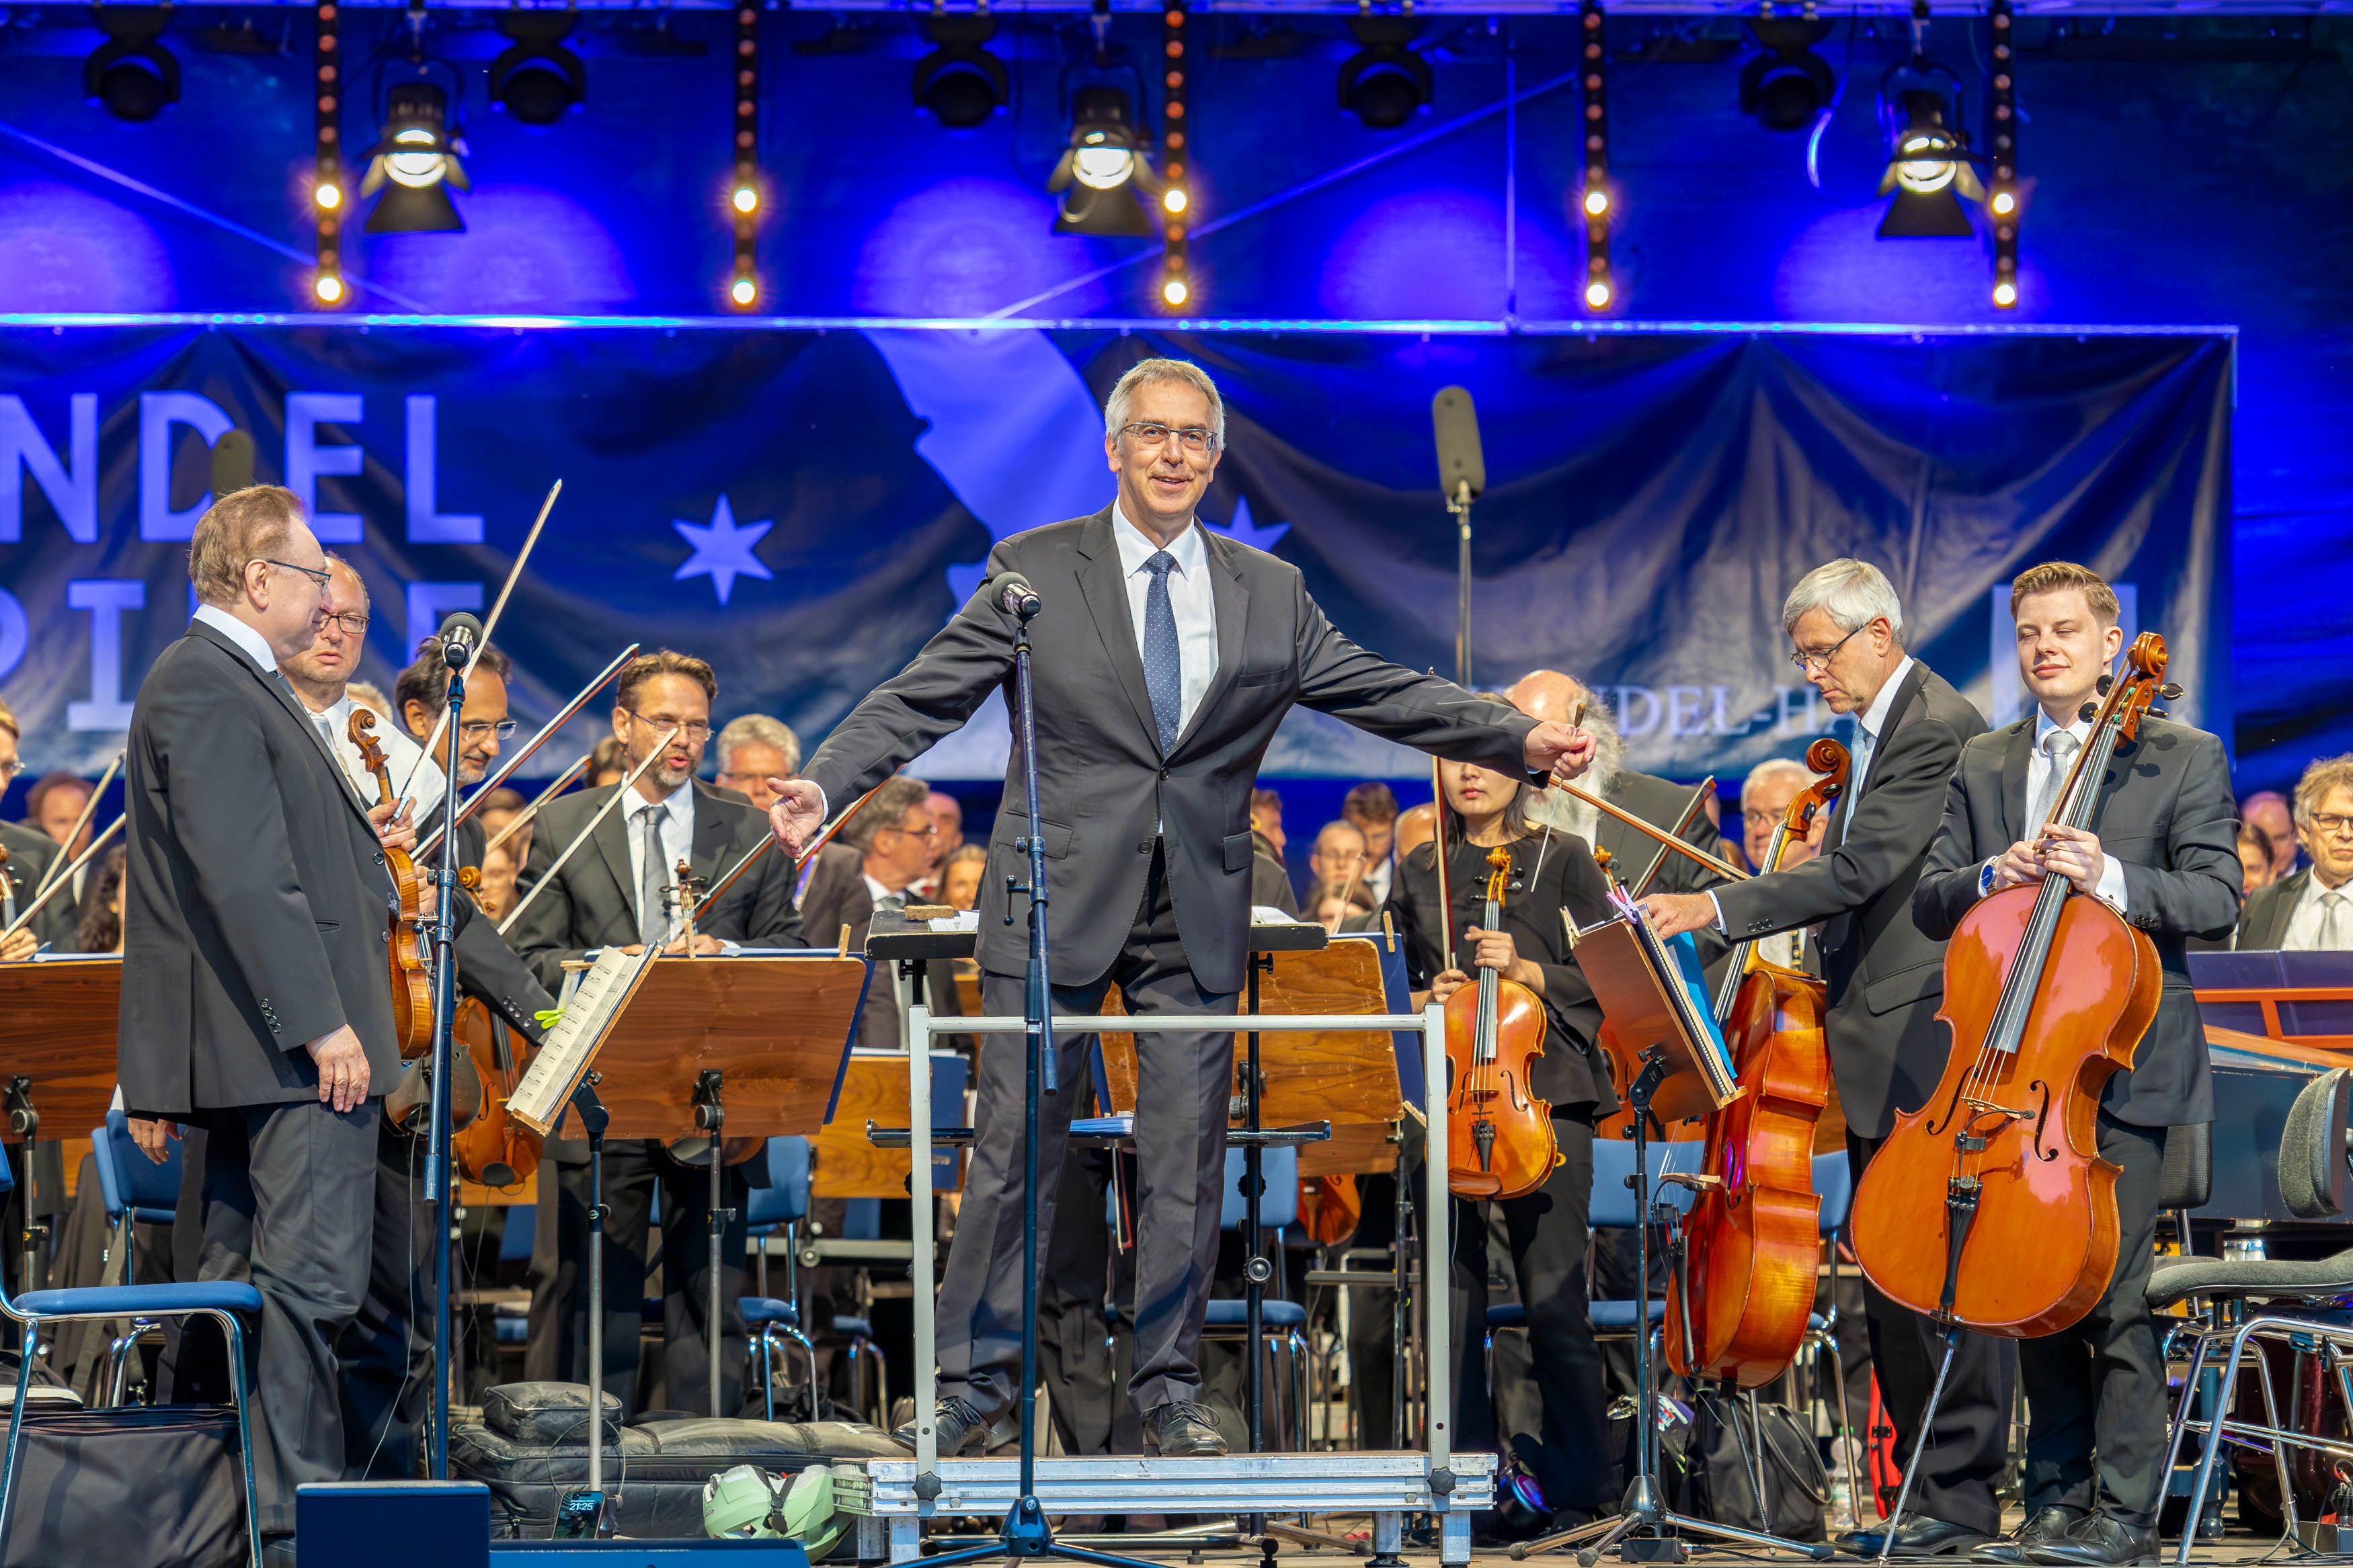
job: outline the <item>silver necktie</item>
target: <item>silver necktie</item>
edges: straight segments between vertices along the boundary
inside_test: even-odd
[[[2025,837],[2031,841],[2049,819],[2068,769],[2069,760],[2080,745],[2079,740],[2067,730],[2054,730],[2043,738],[2042,748],[2047,759],[2045,775],[2036,792],[2034,803],[2030,812]]]
[[[2331,889],[2323,893],[2320,901],[2323,910],[2316,943],[2317,949],[2325,951],[2342,950],[2353,945],[2348,940],[2346,923],[2347,895],[2343,891]]]
[[[643,844],[638,909],[641,942],[648,945],[659,945],[666,940],[670,922],[664,908],[664,890],[669,882],[660,830],[669,808],[666,804],[650,807],[642,813]]]

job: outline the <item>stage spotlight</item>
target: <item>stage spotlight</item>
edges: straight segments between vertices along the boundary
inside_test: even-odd
[[[1612,203],[1609,187],[1608,53],[1606,44],[1606,18],[1599,0],[1583,0],[1580,19],[1581,34],[1579,83],[1582,102],[1584,184],[1579,204],[1585,213],[1587,287],[1584,294],[1589,310],[1600,311],[1614,300],[1611,266],[1612,235]]]
[[[489,76],[491,101],[525,124],[552,125],[586,100],[585,68],[576,56],[562,45],[576,21],[576,8],[568,6],[563,12],[511,7],[500,15],[497,26],[512,43],[491,63]]]
[[[733,283],[730,292],[731,300],[739,308],[749,308],[757,299],[757,287],[755,281],[748,276],[739,276]]]
[[[1612,291],[1609,283],[1605,279],[1597,279],[1588,285],[1586,290],[1586,300],[1589,308],[1597,310],[1606,308],[1611,300]]]
[[[370,152],[370,162],[359,193],[363,198],[382,193],[364,226],[369,233],[463,232],[464,226],[444,186],[470,187],[459,157],[466,151],[462,140],[447,130],[447,96],[439,86],[426,81],[396,85],[391,91],[381,140]]]
[[[83,75],[86,100],[104,107],[114,118],[133,122],[147,122],[180,98],[180,68],[174,57],[157,43],[170,22],[173,6],[168,4],[154,6],[94,5],[95,23],[110,37],[85,62]]]
[[[915,107],[931,113],[944,128],[965,130],[980,126],[1008,101],[1008,77],[1003,62],[982,47],[995,35],[996,19],[984,11],[960,14],[935,12],[923,18],[919,25],[925,38],[934,46],[914,67],[912,88]]]
[[[333,273],[322,272],[314,279],[314,292],[318,300],[324,303],[332,304],[340,301],[343,292],[343,287],[340,279]]]
[[[1967,161],[1966,135],[1946,127],[1943,94],[1914,88],[1896,94],[1890,120],[1900,114],[1903,123],[1892,133],[1890,159],[1879,193],[1895,196],[1877,232],[1879,237],[1968,237],[1975,232],[1960,204],[1961,195],[1982,202],[1985,193]]]
[[[313,197],[315,204],[323,210],[333,211],[341,206],[342,194],[339,186],[332,183],[322,183],[314,189]]]
[[[733,211],[733,279],[727,298],[738,310],[750,308],[757,297],[755,276],[761,183],[758,161],[757,110],[761,82],[760,10],[749,0],[739,0],[735,15],[734,67],[734,116],[732,142],[733,181],[729,199]]]
[[[1098,85],[1080,88],[1073,97],[1073,123],[1069,145],[1049,180],[1048,192],[1063,195],[1053,232],[1110,237],[1145,237],[1152,232],[1136,189],[1140,184],[1156,190],[1158,183],[1141,156],[1145,138],[1134,124],[1130,97],[1123,89]]]
[[[1810,129],[1835,92],[1835,78],[1830,67],[1810,48],[1830,34],[1832,24],[1827,20],[1764,16],[1746,24],[1751,38],[1765,51],[1744,67],[1739,89],[1739,107],[1770,131],[1791,132]]]
[[[756,210],[758,204],[757,192],[749,184],[737,186],[730,198],[734,210],[742,214],[749,215]]]
[[[320,304],[333,305],[342,302],[346,292],[340,277],[340,231],[345,202],[344,172],[341,152],[342,72],[337,0],[317,0],[313,47],[313,98],[314,127],[312,200],[316,210],[313,295]]]
[[[1362,15],[1349,19],[1348,26],[1361,47],[1340,68],[1337,84],[1339,106],[1355,114],[1367,130],[1392,130],[1403,125],[1414,113],[1430,106],[1435,88],[1430,65],[1409,47],[1419,32],[1419,22],[1410,16]]]
[[[2014,308],[2019,298],[2016,280],[2019,260],[2019,195],[2016,186],[2016,67],[2012,37],[2013,14],[2010,0],[1991,0],[1989,14],[1992,67],[1989,96],[1991,113],[1989,173],[1992,192],[1988,205],[1993,218],[1995,268],[1994,305],[2001,309]]]
[[[1183,305],[1188,297],[1187,285],[1181,279],[1170,278],[1165,281],[1162,291],[1164,301],[1171,307]]]

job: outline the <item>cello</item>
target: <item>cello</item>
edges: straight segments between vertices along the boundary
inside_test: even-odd
[[[389,912],[388,972],[396,1039],[404,1061],[429,1054],[435,1020],[418,931],[422,922],[422,879],[407,852],[389,845],[379,846],[397,890],[396,907]],[[377,716],[372,710],[355,703],[345,728],[349,740],[360,751],[364,765],[377,782],[380,805],[391,805],[394,795],[385,752],[373,733]]]
[[[1669,1364],[1680,1376],[1729,1379],[1746,1390],[1762,1386],[1786,1371],[1802,1341],[1814,1300],[1820,1244],[1811,1162],[1815,1127],[1828,1099],[1830,1079],[1823,1026],[1824,982],[1762,959],[1753,938],[1734,948],[1715,1008],[1743,1093],[1707,1119],[1703,1182],[1681,1226],[1679,1260],[1668,1296],[1664,1344]],[[1810,832],[1814,817],[1846,787],[1851,762],[1845,748],[1825,737],[1810,746],[1805,763],[1820,776],[1791,799],[1757,873],[1777,871],[1788,844]]]
[[[1943,1019],[1954,1038],[1945,1074],[1922,1110],[1902,1113],[1860,1182],[1853,1205],[1853,1246],[1866,1278],[1891,1300],[1933,1317],[1946,1328],[1947,1363],[1963,1328],[2011,1339],[2049,1335],[2079,1321],[2113,1279],[2120,1244],[2115,1190],[2118,1169],[2097,1157],[2095,1117],[2106,1079],[2130,1065],[2159,1001],[2159,958],[2150,939],[2101,899],[2078,892],[2055,871],[2037,884],[2009,888],[1982,898],[1961,921],[1946,948]],[[2086,827],[2095,815],[2100,784],[2119,743],[2133,739],[2154,698],[2179,690],[2161,684],[2168,656],[2158,634],[2141,633],[2092,717],[2091,732],[2055,797],[2050,821]]]
[[[1531,1063],[1542,1055],[1548,1020],[1543,1001],[1530,988],[1502,977],[1494,968],[1476,965],[1476,983],[1458,987],[1444,1003],[1449,1084],[1447,1107],[1450,1191],[1461,1197],[1506,1199],[1532,1193],[1561,1162],[1548,1103],[1528,1093]],[[1509,850],[1499,845],[1489,851],[1483,930],[1496,931],[1513,862]],[[1441,852],[1441,898],[1445,896]]]

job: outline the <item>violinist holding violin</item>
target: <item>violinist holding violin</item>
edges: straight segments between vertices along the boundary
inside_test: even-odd
[[[2155,1560],[2168,1424],[2166,1368],[2144,1289],[2150,1271],[2167,1128],[2212,1120],[2211,1065],[2184,957],[2187,938],[2222,938],[2236,921],[2242,881],[2227,759],[2216,736],[2151,714],[2096,780],[2091,827],[2046,821],[2091,727],[2085,716],[2123,644],[2116,595],[2096,574],[2071,563],[2043,563],[2014,579],[2010,596],[2021,680],[2037,702],[2033,713],[1964,745],[1939,828],[1914,896],[1914,914],[1923,933],[1944,940],[1985,896],[2063,874],[2077,894],[2103,899],[2152,941],[2161,971],[2158,1006],[2128,1068],[2107,1078],[2097,1113],[2097,1156],[2118,1170],[2115,1191],[2120,1240],[2114,1277],[2089,1313],[2058,1333],[2020,1341],[2019,1361],[2030,1404],[2023,1527],[2010,1540],[1978,1549],[1974,1561],[2103,1566]]]
[[[1603,1363],[1588,1316],[1585,1268],[1595,1120],[1618,1109],[1609,1075],[1593,1045],[1602,1015],[1562,934],[1563,910],[1582,928],[1609,917],[1606,883],[1585,840],[1563,832],[1544,833],[1527,821],[1533,789],[1522,778],[1468,763],[1444,762],[1437,767],[1445,802],[1440,837],[1409,851],[1398,864],[1388,909],[1403,946],[1416,1008],[1456,996],[1484,969],[1535,994],[1540,1002],[1542,1050],[1520,1091],[1550,1106],[1550,1130],[1561,1161],[1534,1191],[1499,1202],[1527,1322],[1534,1378],[1542,1400],[1541,1446],[1520,1451],[1559,1528],[1583,1522],[1615,1505],[1606,1433]],[[1457,1197],[1454,1277],[1469,1301],[1456,1316],[1460,1441],[1481,1447],[1494,1442],[1493,1403],[1474,1336],[1486,1310],[1487,1226],[1473,1202]],[[1508,860],[1498,919],[1484,927],[1493,854],[1500,849]]]

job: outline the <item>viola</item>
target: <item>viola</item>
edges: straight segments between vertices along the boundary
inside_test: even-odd
[[[1548,1019],[1541,998],[1526,986],[1503,978],[1494,968],[1478,966],[1475,984],[1458,987],[1444,1003],[1449,1079],[1447,1109],[1450,1191],[1470,1198],[1513,1198],[1535,1190],[1560,1163],[1548,1101],[1534,1099],[1528,1089],[1532,1062],[1542,1056]],[[1496,931],[1513,861],[1507,847],[1490,850],[1483,930]]]
[[[1715,1009],[1743,1092],[1707,1119],[1702,1183],[1680,1229],[1672,1261],[1663,1342],[1669,1363],[1680,1376],[1730,1380],[1753,1389],[1779,1377],[1793,1360],[1806,1331],[1816,1291],[1819,1201],[1810,1173],[1816,1126],[1829,1096],[1830,1076],[1824,1034],[1825,986],[1818,978],[1764,960],[1752,939],[1735,947]],[[1808,749],[1807,766],[1821,776],[1792,799],[1775,832],[1758,874],[1778,870],[1788,844],[1806,837],[1816,816],[1846,787],[1851,761],[1843,746],[1823,738]]]
[[[422,922],[422,877],[406,850],[386,845],[381,848],[396,887],[397,906],[389,912],[388,972],[396,1037],[402,1059],[417,1058],[430,1052],[434,1020],[431,997],[418,934]],[[378,784],[380,805],[390,805],[395,797],[385,752],[373,734],[377,714],[355,703],[347,724],[347,736],[361,753],[364,764]]]
[[[1918,1111],[1902,1113],[1859,1184],[1853,1205],[1853,1245],[1865,1275],[1883,1293],[1946,1326],[2013,1338],[2047,1336],[2078,1321],[2113,1279],[2120,1244],[2113,1166],[2097,1158],[2095,1116],[2105,1080],[2130,1065],[2159,1001],[2159,960],[2151,940],[2101,899],[2081,893],[2056,873],[1982,898],[1955,929],[1944,960],[1944,1004],[1937,1016],[1952,1029],[1953,1048],[1936,1091]],[[2166,647],[2156,633],[2143,633],[2129,648],[2126,674],[2109,681],[2086,740],[2057,796],[2050,821],[2082,828],[2094,817],[2099,785],[2119,744],[2134,738],[2153,699],[2179,690],[2163,684]]]
[[[459,1004],[453,1026],[453,1049],[462,1050],[482,1083],[482,1108],[471,1123],[452,1134],[451,1148],[458,1170],[468,1180],[495,1188],[512,1188],[538,1168],[543,1148],[543,1138],[513,1119],[506,1108],[526,1068],[513,1033],[478,999],[468,997]]]

